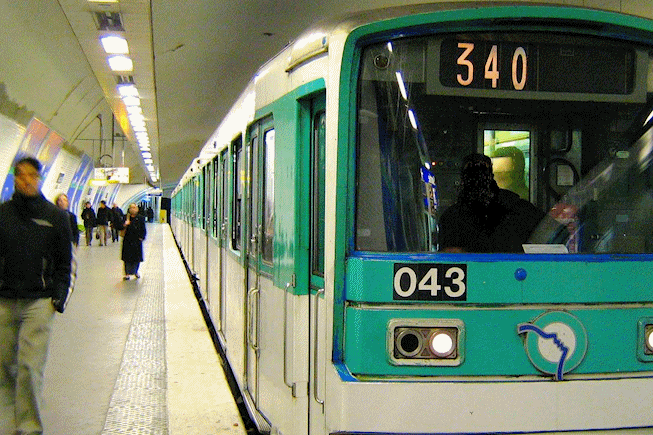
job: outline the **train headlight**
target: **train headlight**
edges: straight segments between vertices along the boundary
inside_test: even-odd
[[[463,360],[464,332],[464,325],[462,321],[455,319],[393,319],[388,326],[388,352],[392,363],[396,365],[415,365],[456,366],[461,364]]]
[[[649,355],[653,355],[653,325],[650,324],[645,326],[645,331],[644,335],[645,341],[645,354]]]
[[[417,356],[423,351],[423,337],[420,331],[410,328],[401,328],[401,330],[396,334],[395,347],[401,355],[408,358]]]
[[[434,355],[440,358],[447,358],[453,355],[456,349],[456,341],[455,336],[457,335],[456,330],[451,328],[449,329],[442,329],[436,330],[431,334],[429,342],[430,348]]]
[[[637,346],[637,357],[641,362],[652,363],[653,361],[653,317],[645,317],[639,319],[637,327],[638,331]]]

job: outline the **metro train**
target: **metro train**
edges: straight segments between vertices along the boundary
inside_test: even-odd
[[[462,2],[407,6],[355,14],[316,25],[260,68],[173,191],[171,227],[186,260],[197,278],[201,295],[249,412],[260,431],[287,435],[376,433],[405,434],[555,433],[650,434],[653,430],[653,263],[653,10],[635,2],[614,2],[622,11],[599,10],[613,3],[584,1],[582,7],[557,4]],[[440,217],[457,199],[462,158],[473,151],[492,157],[496,182],[538,206],[545,218],[518,252],[446,253],[439,249]]]

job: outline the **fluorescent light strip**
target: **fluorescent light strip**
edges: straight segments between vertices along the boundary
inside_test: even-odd
[[[107,54],[128,54],[129,50],[127,41],[123,38],[118,36],[112,35],[104,36],[100,38],[101,43],[104,49]]]
[[[122,98],[123,97],[139,97],[139,94],[137,89],[134,84],[123,85],[118,85],[118,90]]]
[[[115,55],[117,56],[112,56],[107,59],[110,67],[112,71],[116,72],[129,71],[133,71],[133,63],[131,59],[125,56],[119,55]]]

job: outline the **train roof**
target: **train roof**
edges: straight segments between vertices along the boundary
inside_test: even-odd
[[[194,159],[173,192],[175,193],[193,177],[219,152],[223,149],[244,130],[247,124],[252,121],[256,109],[261,106],[257,102],[257,84],[264,76],[278,74],[290,74],[302,65],[329,51],[329,44],[336,40],[344,43],[344,39],[356,28],[376,22],[404,17],[441,11],[449,11],[484,8],[529,7],[560,7],[579,10],[594,10],[608,12],[614,12],[639,18],[653,19],[653,10],[641,3],[620,1],[613,5],[600,0],[586,0],[583,5],[576,5],[559,2],[501,1],[466,1],[413,4],[337,15],[317,22],[305,30],[298,38],[287,45],[276,55],[259,68],[202,149],[198,158]],[[284,92],[277,90],[276,97],[281,96]]]

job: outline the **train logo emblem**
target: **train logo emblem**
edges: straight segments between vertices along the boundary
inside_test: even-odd
[[[555,380],[563,380],[564,374],[572,371],[583,361],[587,350],[588,342],[586,330],[578,318],[567,312],[558,311],[546,313],[540,316],[531,323],[520,323],[517,328],[518,334],[525,334],[524,347],[527,355],[534,366],[541,372],[554,375]]]

